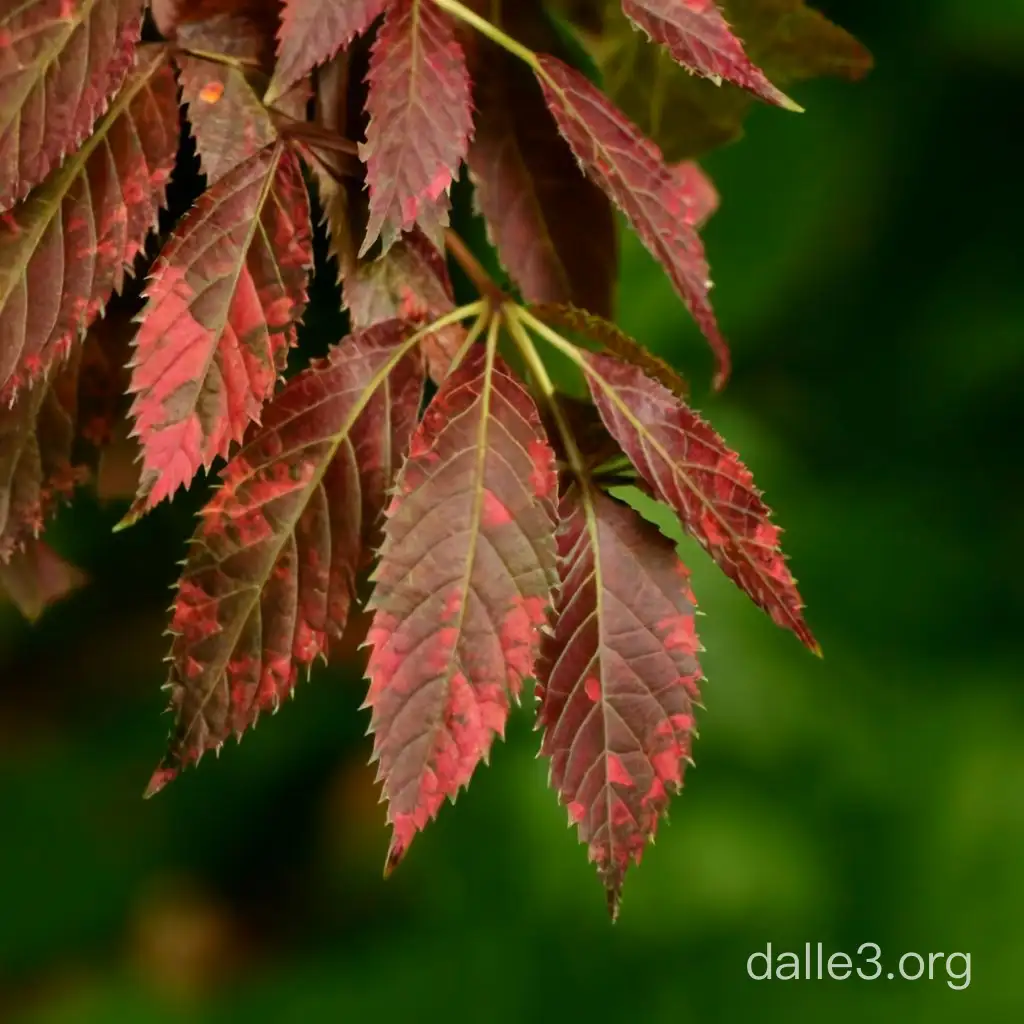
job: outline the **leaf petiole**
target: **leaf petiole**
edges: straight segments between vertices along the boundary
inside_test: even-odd
[[[536,72],[540,73],[541,69],[536,54],[531,50],[509,36],[499,28],[456,0],[433,0],[436,6],[469,25],[515,56],[522,60]]]

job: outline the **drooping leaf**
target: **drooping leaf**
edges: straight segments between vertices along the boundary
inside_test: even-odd
[[[142,0],[15,0],[0,9],[0,211],[7,210],[47,176],[63,157],[81,144],[130,69],[141,24]]]
[[[148,46],[139,48],[137,64],[92,135],[47,181],[0,221],[0,399],[9,399],[16,390],[34,381],[69,351],[71,345],[101,310],[112,292],[120,290],[158,215],[177,152],[179,135],[176,87],[162,47]]]
[[[294,377],[265,410],[264,422],[222,472],[223,484],[203,511],[179,586],[173,614],[170,690],[176,721],[169,752],[149,783],[151,795],[204,754],[254,725],[260,712],[277,706],[294,688],[300,667],[327,653],[329,640],[340,638],[347,621],[365,545],[376,525],[416,421],[423,382],[419,360],[406,353],[409,329],[396,320],[352,336],[332,349],[327,359]]]
[[[0,561],[0,595],[5,594],[27,620],[35,623],[48,607],[67,596],[86,582],[85,574],[63,559],[42,540],[33,538],[6,563]]]
[[[467,151],[473,123],[469,76],[464,55],[448,15],[428,0],[393,0],[374,44],[370,66],[368,109],[370,119],[365,143],[360,146],[360,156],[366,164],[370,197],[369,224],[360,255],[364,255],[380,236],[385,252],[401,233],[418,224],[434,242],[448,221],[448,193],[454,177]]]
[[[541,55],[539,78],[550,110],[585,171],[623,211],[644,244],[660,262],[710,344],[717,360],[716,387],[723,386],[728,376],[730,365],[728,346],[720,332],[709,298],[710,278],[703,247],[690,213],[693,204],[688,201],[678,175],[664,163],[660,151],[581,74],[548,55]]]
[[[689,397],[689,387],[677,371],[628,335],[612,322],[570,305],[544,304],[532,308],[531,312],[539,319],[550,326],[581,336],[624,361],[640,368],[649,376],[659,381],[676,396],[685,399]]]
[[[354,326],[365,327],[395,317],[423,324],[436,320],[455,309],[451,284],[443,256],[421,231],[415,230],[402,238],[377,260],[360,260],[343,283],[343,294]],[[466,329],[460,324],[451,324],[426,336],[421,344],[431,378],[439,384],[447,375],[453,359],[461,349],[466,338]]]
[[[617,239],[613,211],[603,192],[584,176],[562,138],[531,72],[520,60],[489,41],[479,39],[472,58],[474,98],[477,109],[476,129],[467,160],[475,191],[474,196],[502,262],[528,302],[569,302],[602,316],[611,316],[617,267]],[[504,28],[533,49],[552,53],[558,42],[536,4],[506,6]]]
[[[76,425],[77,358],[73,358],[66,366],[21,392],[11,408],[0,404],[0,563],[7,562],[32,539],[39,536],[48,517],[61,499],[67,499],[87,475],[85,469],[72,459]]]
[[[326,62],[349,44],[354,37],[366,31],[389,4],[390,0],[349,0],[342,2],[335,0],[285,0],[278,40],[278,62],[266,99],[268,103],[273,101],[318,64]]]
[[[540,753],[550,757],[550,779],[606,885],[613,918],[617,912],[623,878],[630,861],[639,863],[646,841],[653,836],[671,793],[680,787],[694,729],[693,705],[698,702],[701,670],[696,657],[699,646],[695,630],[694,603],[685,567],[678,561],[672,543],[630,509],[590,486],[573,483],[561,498],[558,539],[559,583],[554,634],[544,639],[539,670],[541,704],[537,723],[545,729]]]
[[[241,440],[247,426],[255,420],[283,370],[306,299],[306,277],[312,261],[308,200],[299,165],[287,148],[273,143],[237,167],[204,193],[165,246],[146,285],[147,302],[135,344],[131,390],[134,395],[132,413],[143,453],[140,490],[128,518],[134,519],[170,495]]]
[[[368,638],[372,650],[367,669],[374,749],[393,834],[387,865],[395,867],[418,832],[436,815],[445,797],[454,799],[481,760],[487,759],[494,734],[503,735],[509,702],[533,671],[556,571],[554,537],[555,463],[532,399],[490,347],[477,346],[440,388],[415,435],[391,504],[370,607],[376,610]]]
[[[668,50],[649,41],[625,18],[620,0],[593,0],[582,21],[580,11],[569,11],[584,28],[588,47],[602,70],[605,89],[612,101],[662,148],[666,158],[673,162],[700,154],[737,138],[752,102],[752,95],[726,83],[720,88],[707,79],[696,77],[674,61]],[[871,68],[871,56],[853,37],[798,0],[724,0],[720,5],[735,36],[742,40],[747,54],[772,80],[783,84],[826,74],[858,79]]]
[[[731,31],[715,0],[621,0],[624,13],[654,41],[666,47],[674,59],[689,70],[717,82],[725,80],[748,90],[767,102],[779,106],[793,108],[793,102],[770,83],[766,76],[747,56],[740,41]]]
[[[803,603],[779,546],[779,528],[770,522],[770,512],[746,467],[715,431],[667,389],[637,368],[608,355],[584,354],[591,394],[606,426],[656,496],[676,512],[683,525],[733,581],[781,627],[791,630],[811,651],[820,651],[802,615]]]

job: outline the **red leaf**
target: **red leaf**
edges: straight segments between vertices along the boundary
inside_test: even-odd
[[[141,24],[141,0],[15,0],[0,13],[0,212],[7,209],[47,176],[68,152],[74,151],[88,134],[130,69]]]
[[[87,142],[24,202],[0,220],[0,397],[9,400],[16,389],[39,379],[52,364],[62,357],[103,307],[113,290],[119,292],[158,215],[178,149],[179,125],[175,82],[161,47],[140,47],[136,67]]]
[[[651,488],[655,497],[673,508],[689,533],[708,551],[721,568],[777,625],[790,630],[812,650],[821,653],[802,615],[803,604],[779,546],[779,529],[769,521],[770,512],[754,485],[751,473],[711,427],[664,387],[639,370],[610,356],[584,354],[590,391],[607,428]]]
[[[748,59],[740,41],[733,35],[715,0],[621,0],[624,13],[654,41],[665,46],[676,61],[695,73],[718,82],[724,79],[752,92],[769,103],[789,109],[799,109],[792,101],[772,85],[761,70]]]
[[[4,592],[25,618],[32,622],[38,620],[47,608],[83,585],[86,581],[85,574],[67,562],[41,540],[31,539],[23,550],[13,556],[9,563],[0,562],[0,592]]]
[[[278,135],[268,112],[241,67],[189,55],[186,48],[201,52],[224,55],[257,67],[264,44],[257,25],[243,18],[220,14],[208,21],[182,24],[177,33],[177,41],[183,49],[176,55],[183,100],[188,108],[188,119],[196,144],[202,171],[211,185],[231,170],[274,141]]]
[[[625,214],[648,249],[659,260],[710,343],[717,360],[716,387],[723,386],[728,377],[730,364],[728,347],[719,330],[708,296],[710,281],[703,247],[694,225],[692,200],[688,200],[677,174],[665,164],[659,150],[581,74],[549,56],[541,55],[539,77],[549,106],[561,130],[590,178],[603,188]]]
[[[42,380],[20,393],[13,407],[0,406],[0,563],[8,562],[33,538],[38,537],[48,517],[61,499],[67,499],[86,475],[84,468],[75,464],[72,457],[76,422],[77,359],[73,359],[52,381]]]
[[[695,161],[684,161],[674,166],[673,170],[676,177],[679,191],[683,201],[687,220],[699,229],[718,209],[720,197],[713,183]]]
[[[375,42],[370,66],[367,108],[371,118],[360,154],[366,165],[370,197],[370,219],[360,255],[364,255],[380,236],[386,251],[401,233],[419,224],[434,241],[448,221],[448,191],[467,150],[472,127],[470,82],[463,51],[457,40],[448,15],[426,0],[393,0]]]
[[[541,753],[551,758],[550,779],[608,889],[610,910],[615,917],[624,874],[631,859],[639,863],[646,840],[653,837],[671,792],[682,786],[683,762],[689,758],[701,670],[695,654],[700,649],[695,632],[694,604],[685,569],[675,556],[673,544],[631,510],[594,489],[572,485],[562,499],[558,542],[560,579],[555,634],[544,639],[540,667],[541,701],[537,723],[545,728]]]
[[[349,44],[354,37],[366,31],[389,4],[390,0],[285,0],[278,40],[278,63],[265,100],[270,103],[316,66],[327,61]]]
[[[554,460],[532,399],[490,347],[477,346],[439,390],[415,435],[391,504],[371,604],[376,613],[367,639],[372,648],[367,671],[374,747],[393,831],[388,870],[398,864],[414,837],[469,780],[478,762],[487,759],[494,734],[502,735],[508,711],[508,692],[517,697],[524,679],[532,674],[556,572],[554,541]]]
[[[544,102],[544,98],[528,68],[514,56],[487,41],[481,41],[473,62],[474,97],[478,111],[476,131],[467,159],[475,190],[475,197],[501,261],[528,302],[569,302],[603,316],[611,316],[617,268],[617,239],[613,211],[602,191],[582,174]],[[557,40],[530,20],[517,33],[532,27],[540,40],[534,48],[548,50]],[[507,14],[524,18],[526,9],[516,8]]]
[[[256,420],[284,367],[306,299],[306,276],[312,261],[308,200],[298,163],[285,148],[272,144],[236,168],[201,196],[164,248],[147,284],[147,299],[135,345],[132,380],[134,431],[143,448],[141,486],[128,520],[134,519],[190,481],[201,467],[208,468],[215,458],[227,455],[232,443],[240,441],[249,423]]]
[[[359,261],[348,277],[343,281],[343,293],[354,326],[366,327],[394,317],[427,324],[455,309],[451,285],[444,257],[423,233],[417,230],[401,238],[385,255],[374,261]],[[460,350],[466,338],[466,329],[460,324],[451,324],[425,337],[421,344],[431,378],[439,384],[446,377],[453,359]]]
[[[167,756],[154,775],[148,793],[155,793],[182,769],[255,724],[260,712],[276,706],[293,691],[299,666],[311,664],[345,628],[365,545],[377,521],[416,422],[423,381],[419,360],[404,354],[409,330],[395,320],[349,338],[332,350],[328,358],[294,377],[266,409],[264,423],[222,472],[223,485],[204,509],[179,586],[173,614],[170,690],[177,721]]]

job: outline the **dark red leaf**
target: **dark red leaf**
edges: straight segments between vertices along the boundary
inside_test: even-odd
[[[371,118],[360,154],[366,165],[370,197],[370,218],[361,254],[365,254],[380,236],[386,251],[401,233],[418,224],[435,242],[448,219],[448,192],[467,150],[472,129],[470,82],[463,51],[456,38],[449,16],[427,0],[393,0],[375,42],[370,67],[368,109]]]
[[[177,153],[179,132],[176,86],[162,47],[140,47],[136,66],[87,142],[24,202],[0,220],[0,397],[8,400],[17,389],[40,378],[50,366],[67,354],[72,344],[103,308],[112,291],[120,290],[158,215]]]
[[[416,421],[423,381],[419,360],[407,354],[408,327],[395,320],[354,336],[332,349],[328,358],[294,377],[265,410],[264,423],[222,472],[223,484],[204,509],[179,586],[173,614],[170,689],[176,724],[168,754],[150,782],[149,794],[158,791],[182,769],[255,724],[260,712],[277,706],[294,689],[299,666],[310,666],[345,629],[366,542],[376,525]]]
[[[687,221],[699,229],[718,209],[720,198],[713,183],[695,161],[684,161],[673,167],[686,212]]]
[[[474,98],[477,107],[476,132],[466,160],[475,186],[475,198],[501,260],[527,301],[571,303],[602,316],[611,316],[617,268],[617,240],[613,209],[602,191],[582,174],[544,102],[544,98],[531,72],[519,59],[488,41],[480,41],[473,59]],[[534,49],[550,50],[557,42],[537,8],[512,5],[507,13],[517,38],[528,42]]]
[[[601,186],[626,215],[642,241],[661,263],[711,345],[717,360],[716,387],[723,386],[728,376],[730,363],[728,347],[720,332],[709,299],[710,280],[703,245],[696,231],[692,204],[676,173],[664,163],[660,151],[581,74],[552,57],[541,55],[539,76],[550,110],[587,174]]]
[[[776,624],[791,631],[812,650],[821,653],[802,615],[803,603],[779,546],[779,528],[769,521],[770,512],[753,483],[752,474],[711,427],[664,387],[638,369],[607,355],[584,354],[591,394],[606,426],[658,499],[671,507],[679,516],[686,530],[707,550],[722,569]]]
[[[541,752],[551,758],[550,779],[608,889],[610,910],[616,915],[623,878],[631,859],[639,864],[646,841],[654,835],[671,793],[681,787],[685,762],[689,757],[701,670],[696,657],[695,606],[685,567],[678,561],[672,544],[633,511],[596,490],[574,483],[562,497],[558,537],[559,577],[555,634],[544,639],[539,672],[541,702],[537,723],[545,728]]]
[[[354,37],[366,31],[389,4],[390,0],[285,0],[278,40],[278,62],[266,99],[270,103],[316,66],[327,61],[349,44]]]
[[[60,500],[67,499],[87,475],[84,467],[77,465],[72,459],[76,424],[77,357],[60,371],[54,371],[55,380],[42,379],[20,393],[13,407],[0,406],[0,563],[7,562],[32,539],[39,536],[48,517]]]
[[[792,101],[771,84],[762,71],[753,64],[744,52],[742,44],[732,33],[715,0],[622,0],[623,12],[654,41],[665,46],[676,61],[695,73],[718,82],[726,80],[752,92],[769,103],[789,109],[799,109]]]
[[[81,144],[130,70],[141,24],[142,0],[15,0],[0,10],[0,211],[6,210],[42,181],[63,157]]]
[[[134,519],[171,494],[239,442],[250,422],[256,421],[284,366],[306,298],[306,278],[312,259],[308,199],[298,163],[288,150],[275,143],[245,161],[203,194],[164,247],[147,284],[147,300],[135,344],[132,380],[134,431],[143,448],[140,490],[128,519]]]
[[[376,611],[368,638],[370,645],[368,706],[372,708],[371,729],[393,835],[388,860],[389,870],[399,862],[415,836],[469,780],[479,761],[487,759],[494,734],[503,735],[510,694],[518,696],[523,680],[532,674],[556,572],[554,534],[555,462],[530,395],[489,347],[477,346],[442,386],[415,434],[390,507],[370,607]]]

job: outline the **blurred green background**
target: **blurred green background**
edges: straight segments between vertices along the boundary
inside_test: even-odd
[[[0,1020],[35,1022],[474,1020],[725,1021],[1006,1021],[1024,1019],[1024,667],[1020,436],[1012,428],[1024,402],[1023,211],[1018,133],[1024,108],[1024,4],[1019,0],[839,0],[817,4],[873,50],[878,69],[861,85],[821,82],[792,89],[807,115],[755,110],[745,139],[705,161],[724,199],[706,232],[720,318],[735,350],[735,379],[721,398],[698,391],[698,404],[750,465],[776,511],[826,660],[819,662],[757,612],[694,547],[684,546],[701,608],[707,682],[696,765],[657,844],[627,880],[620,923],[609,925],[600,885],[550,791],[525,709],[456,808],[446,807],[391,880],[380,879],[387,838],[370,768],[358,664],[317,673],[284,710],[149,803],[139,797],[165,742],[162,635],[171,584],[190,524],[188,500],[115,537],[109,531],[121,511],[81,501],[50,530],[53,546],[86,569],[93,583],[28,628],[8,606],[0,611]],[[746,978],[746,957],[771,942],[776,952],[823,941],[827,953],[876,942],[888,970],[904,951],[971,953],[971,986],[960,992],[937,980],[754,982]],[[687,316],[651,260],[626,243],[621,323],[702,382],[711,363]]]

